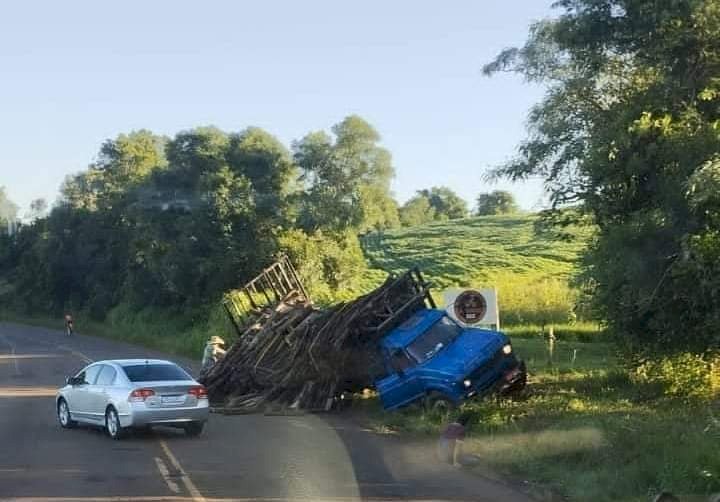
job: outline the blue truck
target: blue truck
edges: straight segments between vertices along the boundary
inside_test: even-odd
[[[502,332],[484,329],[462,327],[443,311],[436,308],[420,308],[380,340],[380,349],[385,370],[374,382],[385,409],[393,410],[419,401],[431,408],[444,408],[456,406],[466,399],[491,393],[508,394],[522,389],[526,383],[526,365],[516,357],[509,339]]]
[[[355,308],[359,309],[352,321],[343,326],[351,335],[352,342],[344,347],[345,354],[338,359],[339,350],[329,351],[335,359],[329,362],[320,347],[315,347],[317,357],[326,372],[337,379],[337,385],[332,385],[335,394],[329,401],[341,408],[350,400],[344,398],[373,385],[377,389],[385,409],[395,409],[420,401],[433,408],[454,406],[469,398],[494,393],[505,394],[522,389],[527,381],[525,363],[518,360],[507,337],[498,331],[461,327],[443,310],[438,309],[430,293],[430,285],[417,267],[399,275],[390,275],[376,296],[367,295],[355,301]],[[244,336],[247,320],[256,318],[247,314],[268,311],[284,301],[301,299],[310,304],[310,298],[288,256],[283,256],[242,288],[225,298],[223,304],[239,336]]]

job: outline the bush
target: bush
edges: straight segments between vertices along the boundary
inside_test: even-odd
[[[509,324],[536,324],[542,326],[553,324],[564,324],[575,321],[574,309],[577,297],[577,293],[569,287],[567,281],[541,276],[531,276],[508,273],[496,273],[484,283],[488,286],[495,286],[498,290],[498,298],[502,323]]]
[[[214,334],[220,336],[230,343],[228,335],[235,332],[220,303],[212,307],[201,307],[180,312],[149,307],[139,310],[126,303],[122,303],[112,309],[103,323],[91,323],[88,327],[94,334],[139,344],[156,349],[193,358],[198,358],[207,339]],[[81,324],[79,319],[77,326]]]
[[[325,234],[319,231],[312,234],[307,234],[300,230],[290,230],[280,237],[280,248],[286,252],[297,269],[303,283],[314,301],[322,305],[353,298],[364,289],[360,285],[365,283],[363,276],[367,274],[367,265],[357,237],[354,233]]]
[[[632,379],[638,383],[662,386],[665,396],[690,399],[710,399],[720,396],[720,354],[711,354],[701,355],[687,353],[643,361],[632,370]]]

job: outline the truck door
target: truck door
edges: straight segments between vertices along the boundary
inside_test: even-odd
[[[388,376],[376,382],[376,387],[380,395],[384,408],[389,409],[400,407],[413,401],[424,394],[424,390],[416,368],[413,362],[403,349],[397,349],[390,353],[386,352],[385,356],[388,366]]]

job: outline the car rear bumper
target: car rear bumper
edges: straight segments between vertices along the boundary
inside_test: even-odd
[[[175,408],[153,409],[133,407],[128,414],[119,416],[122,427],[134,427],[148,425],[172,425],[181,424],[189,422],[203,422],[208,420],[209,414],[209,406],[200,406],[189,408]]]

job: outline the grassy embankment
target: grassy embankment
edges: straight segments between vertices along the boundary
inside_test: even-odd
[[[150,309],[135,311],[124,305],[120,305],[112,310],[104,322],[99,322],[91,320],[81,312],[74,315],[75,329],[76,333],[92,335],[136,344],[172,354],[199,359],[208,336],[216,334],[231,342],[234,335],[234,331],[221,307],[214,308],[209,312],[188,313],[166,312]],[[0,309],[0,321],[6,321],[37,325],[59,330],[64,330],[64,319],[38,315],[30,316]]]
[[[525,399],[498,403],[492,400],[469,403],[462,408],[472,416],[467,448],[481,458],[480,470],[489,469],[532,484],[536,493],[552,499],[557,493],[578,501],[645,501],[663,488],[686,496],[681,500],[706,500],[706,495],[720,489],[720,409],[710,402],[667,397],[661,383],[641,383],[619,364],[612,346],[593,323],[557,323],[555,331],[559,339],[551,360],[537,321],[543,308],[555,316],[562,311],[562,302],[572,299],[572,289],[563,290],[576,266],[576,260],[585,239],[573,244],[554,242],[532,235],[532,217],[519,216],[469,219],[395,231],[365,243],[372,265],[395,272],[417,263],[434,283],[442,287],[497,285],[499,292],[501,317],[519,355],[527,361],[531,376]],[[435,435],[449,417],[427,414],[416,407],[392,414],[380,411],[376,403],[369,403],[372,419],[377,428]],[[543,303],[543,288],[558,300],[552,308]]]
[[[551,363],[544,340],[536,339],[515,339],[514,344],[517,353],[527,361],[531,375],[525,399],[497,403],[494,399],[466,404],[461,410],[471,414],[470,435],[466,448],[481,458],[480,471],[488,469],[518,480],[527,481],[540,499],[555,500],[556,493],[577,501],[646,501],[653,494],[665,488],[686,496],[682,500],[706,500],[706,495],[720,490],[720,409],[707,402],[675,400],[663,396],[661,387],[633,382],[627,372],[618,367],[611,344],[558,341]],[[372,403],[370,416],[378,429],[436,435],[448,417],[424,413],[416,407],[391,414],[379,410],[376,403]]]

